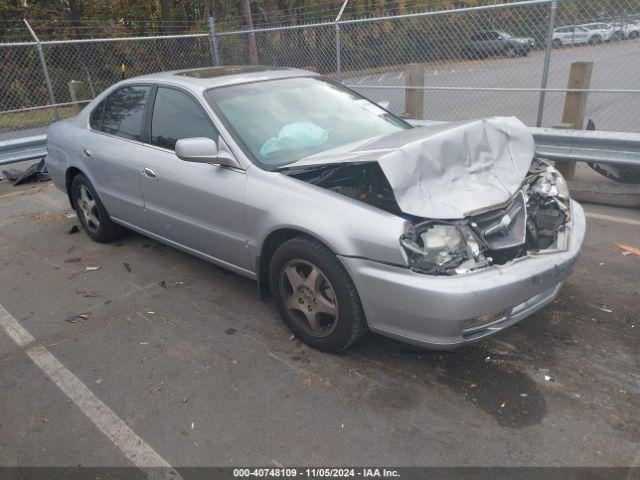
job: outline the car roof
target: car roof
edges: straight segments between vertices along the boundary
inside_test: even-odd
[[[259,81],[305,76],[315,76],[319,74],[306,70],[280,67],[262,66],[220,66],[195,69],[159,72],[130,78],[127,83],[141,81],[167,83],[184,86],[194,90],[205,90],[216,87]]]

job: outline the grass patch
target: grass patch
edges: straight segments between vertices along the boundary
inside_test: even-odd
[[[11,113],[0,113],[0,132],[4,132],[45,126],[53,123],[55,119],[51,108],[44,108],[40,109]],[[60,119],[68,118],[76,115],[77,111],[75,105],[70,105],[56,108]]]

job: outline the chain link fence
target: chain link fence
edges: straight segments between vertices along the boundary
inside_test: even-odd
[[[639,131],[640,94],[640,0],[530,0],[518,2],[362,19],[342,8],[333,22],[302,25],[284,25],[247,31],[216,31],[225,21],[216,22],[211,29],[204,24],[197,25],[195,34],[40,41],[33,31],[31,42],[0,44],[0,140],[40,131],[55,119],[75,115],[80,105],[70,94],[69,81],[82,81],[83,95],[90,99],[121,78],[124,63],[127,77],[160,71],[205,67],[215,64],[232,65],[261,64],[309,69],[338,80],[377,102],[389,102],[390,111],[435,120],[460,120],[495,115],[515,115],[528,125],[552,126],[564,121],[566,95],[588,93],[585,117],[593,120],[598,130]],[[579,61],[593,63],[591,75],[579,84],[568,84],[571,64]]]

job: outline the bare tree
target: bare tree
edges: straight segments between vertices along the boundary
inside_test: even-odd
[[[251,63],[255,65],[259,63],[255,33],[252,32],[248,34],[249,36],[249,52]],[[254,29],[251,9],[250,0],[243,0],[243,6],[245,18],[248,30],[252,30]]]

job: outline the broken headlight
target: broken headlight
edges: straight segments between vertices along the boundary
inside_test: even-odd
[[[570,217],[569,189],[566,181],[560,172],[548,163],[539,159],[535,159],[530,171],[525,188],[527,199],[527,246],[530,251],[564,250],[568,249],[569,231],[566,227]]]
[[[401,244],[407,253],[411,270],[436,275],[444,274],[449,275],[460,273],[488,264],[488,260],[483,255],[477,239],[473,231],[466,225],[435,223],[431,221],[427,221],[412,225],[400,239]]]
[[[540,169],[534,182],[529,186],[529,194],[536,194],[545,197],[557,197],[565,200],[569,199],[569,188],[567,182],[559,171],[554,167],[548,164],[541,164],[539,167]]]

